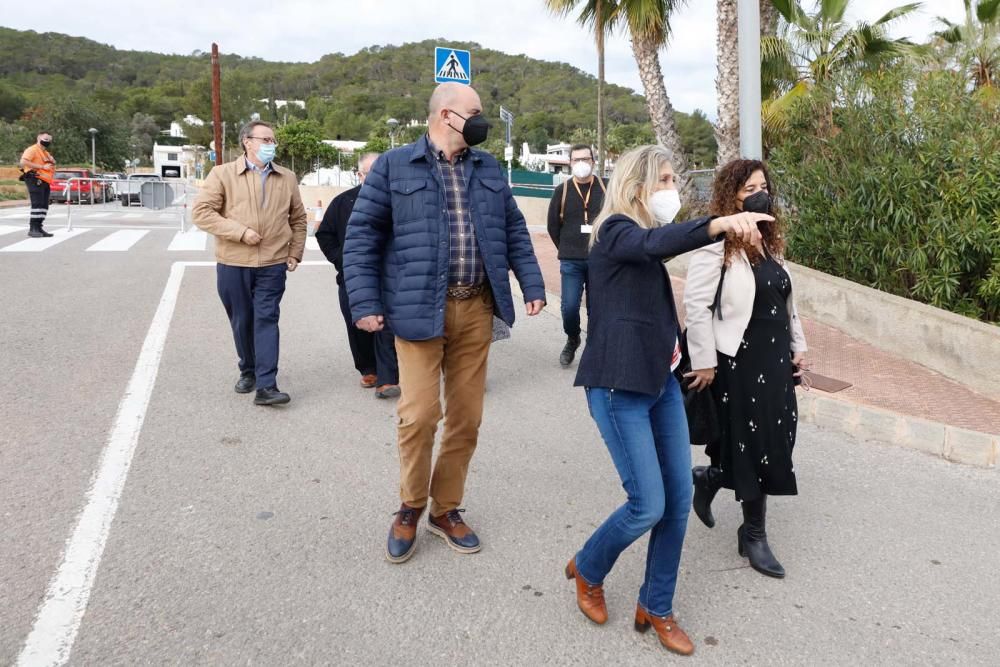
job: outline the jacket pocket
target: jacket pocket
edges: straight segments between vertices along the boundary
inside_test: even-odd
[[[390,189],[392,193],[392,210],[394,222],[401,222],[412,221],[423,217],[424,205],[427,201],[428,185],[427,179],[399,179],[390,182]]]
[[[497,193],[502,192],[507,183],[503,179],[486,178],[479,179],[485,188]]]

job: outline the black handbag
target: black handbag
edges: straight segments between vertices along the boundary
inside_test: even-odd
[[[690,443],[694,445],[709,445],[721,439],[721,427],[714,389],[714,384],[700,391],[692,390],[687,387],[688,378],[683,377],[685,373],[692,372],[691,363],[687,343],[687,330],[681,332],[679,341],[681,349],[682,357],[680,364],[674,372],[681,387],[690,436]]]
[[[683,375],[692,371],[692,366],[687,343],[687,329],[680,333],[679,342],[681,350],[681,362],[675,371],[675,375],[681,387],[690,435],[690,442],[694,445],[704,445],[709,447],[721,439],[722,433],[714,383],[701,391],[691,390],[687,387],[687,379]],[[726,268],[723,264],[714,300],[709,307],[713,315],[723,319],[721,308],[721,294]]]

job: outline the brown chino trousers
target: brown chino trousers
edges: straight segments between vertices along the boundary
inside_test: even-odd
[[[444,336],[424,341],[410,341],[396,338],[402,396],[398,405],[398,442],[401,471],[400,494],[402,502],[411,507],[422,508],[431,500],[430,515],[436,517],[461,506],[469,463],[476,447],[482,416],[488,356],[492,337],[493,298],[488,289],[483,294],[462,300],[447,298]],[[444,416],[444,431],[437,458],[432,467],[432,456],[437,426]],[[441,377],[444,381],[444,412],[441,400]]]

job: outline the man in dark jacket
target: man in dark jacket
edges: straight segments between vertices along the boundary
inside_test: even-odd
[[[392,331],[387,328],[375,333],[358,329],[351,317],[347,293],[343,277],[343,251],[349,217],[361,188],[361,184],[340,194],[332,200],[316,233],[317,241],[326,258],[336,266],[340,307],[346,326],[349,345],[355,366],[361,375],[361,386],[367,388],[376,387],[376,398],[388,398],[399,396],[398,364]],[[357,173],[362,184],[374,161],[379,157],[379,153],[366,153],[359,160]]]
[[[571,147],[570,158],[572,178],[555,188],[548,212],[548,232],[558,251],[561,279],[561,311],[564,331],[567,336],[567,341],[559,357],[560,366],[566,367],[570,366],[581,343],[580,311],[584,288],[587,283],[587,261],[592,226],[604,203],[605,182],[594,174],[594,155],[590,145],[579,144]]]
[[[521,286],[528,315],[537,315],[544,306],[545,290],[527,227],[496,160],[490,154],[469,148],[485,140],[488,128],[477,92],[462,84],[441,84],[430,97],[428,133],[417,142],[388,152],[375,163],[361,190],[349,222],[344,255],[345,276],[352,316],[360,328],[374,332],[389,324],[396,335],[402,393],[398,409],[398,437],[401,472],[400,491],[402,503],[388,534],[386,557],[395,564],[408,560],[416,544],[416,524],[430,501],[428,529],[461,554],[480,551],[480,541],[460,515],[467,472],[478,439],[494,313],[510,325],[515,319],[509,276],[511,268]],[[431,465],[435,433],[443,416],[446,424],[435,465]],[[442,415],[441,376],[446,414]]]

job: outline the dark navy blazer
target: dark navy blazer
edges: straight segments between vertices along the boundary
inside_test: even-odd
[[[613,388],[657,396],[669,376],[672,355],[680,330],[671,284],[666,275],[663,260],[718,241],[707,233],[710,217],[645,230],[625,215],[616,215],[607,219],[600,227],[597,241],[591,251],[588,262],[588,288],[590,300],[587,337],[575,382],[576,386]]]

